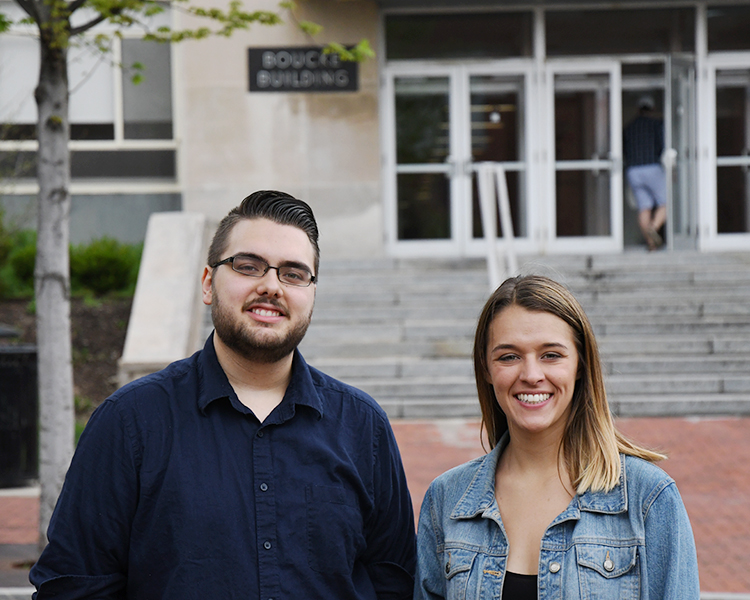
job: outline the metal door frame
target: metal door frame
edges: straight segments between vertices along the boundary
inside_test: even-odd
[[[718,233],[717,214],[717,169],[720,163],[729,164],[739,164],[750,166],[750,156],[741,159],[736,157],[717,158],[716,123],[716,95],[717,91],[716,80],[717,71],[725,69],[744,69],[750,71],[750,53],[745,52],[711,54],[706,58],[703,92],[701,96],[705,109],[699,112],[708,118],[699,119],[699,135],[702,142],[704,160],[699,162],[701,200],[699,204],[700,232],[699,242],[701,250],[750,250],[750,233]]]
[[[548,238],[547,243],[551,252],[558,254],[568,253],[579,254],[586,252],[596,253],[621,252],[623,248],[623,221],[622,214],[623,206],[622,167],[621,64],[619,59],[580,59],[548,60],[546,71],[546,107],[545,111],[547,123],[546,156],[547,193],[545,212]],[[609,156],[605,159],[597,159],[570,161],[557,161],[555,155],[555,75],[560,74],[608,74],[610,83],[609,104],[610,147]],[[597,168],[610,170],[610,236],[594,236],[556,237],[556,174],[559,167],[576,168]]]
[[[484,256],[486,244],[483,239],[474,239],[472,233],[472,176],[475,170],[471,161],[471,126],[470,77],[476,75],[514,75],[523,77],[527,104],[531,102],[533,92],[531,88],[533,59],[519,59],[477,63],[429,62],[390,63],[385,69],[381,125],[381,137],[384,144],[383,163],[385,239],[387,254],[398,257],[447,256],[455,257]],[[447,174],[450,178],[451,218],[451,238],[442,240],[398,240],[398,221],[397,174],[418,167],[400,166],[396,164],[396,141],[395,80],[401,77],[444,77],[448,79],[449,91],[449,158],[445,163],[425,165],[420,170]],[[526,159],[524,167],[529,188],[529,223],[534,223],[534,203],[536,196],[533,191],[531,169],[532,146],[538,135],[531,131],[533,110],[530,105],[524,112],[524,122],[522,126],[526,128],[529,147],[525,149]],[[536,251],[531,235],[520,243],[519,251]],[[520,168],[519,164],[512,164],[511,168]]]

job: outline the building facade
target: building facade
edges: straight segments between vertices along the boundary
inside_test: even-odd
[[[642,245],[632,199],[624,179],[622,133],[644,95],[653,99],[673,159],[667,162],[668,217],[665,234],[668,251],[750,250],[750,1],[531,1],[307,0],[299,3],[298,17],[323,24],[323,34],[311,41],[291,22],[275,27],[256,26],[230,37],[162,46],[127,37],[115,41],[114,61],[102,61],[82,47],[71,58],[73,183],[72,236],[81,240],[103,234],[142,239],[150,211],[188,210],[219,218],[247,194],[261,188],[279,188],[310,201],[320,221],[323,253],[329,257],[482,257],[486,248],[480,215],[477,171],[484,162],[504,167],[516,248],[522,254],[619,252]],[[1,198],[7,214],[26,215],[33,204],[33,129],[34,41],[20,29],[0,37],[0,134]],[[351,43],[368,38],[377,56],[351,71],[316,54],[314,46],[331,40]],[[126,66],[137,61],[146,65],[144,84],[133,86]],[[177,12],[161,16],[177,27],[195,23]],[[253,9],[276,9],[275,1],[246,2]]]

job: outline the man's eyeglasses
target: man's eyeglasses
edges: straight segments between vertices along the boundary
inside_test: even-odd
[[[275,267],[270,265],[264,260],[258,257],[242,254],[229,257],[214,264],[208,266],[215,268],[224,264],[230,263],[233,270],[243,275],[261,278],[267,273],[269,269],[275,269],[280,282],[286,285],[301,287],[307,287],[316,281],[316,277],[303,267],[291,266],[285,266]]]

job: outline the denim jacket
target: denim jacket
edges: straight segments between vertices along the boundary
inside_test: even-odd
[[[566,509],[552,521],[542,537],[538,570],[538,598],[568,600],[586,599],[609,600],[691,600],[700,598],[696,549],[690,523],[674,480],[658,467],[641,459],[620,455],[622,470],[619,484],[609,492],[588,492],[574,497]],[[509,545],[495,495],[495,475],[499,457],[507,443],[507,434],[492,452],[446,472],[432,483],[424,499],[419,520],[417,573],[414,599],[485,600],[501,598]]]

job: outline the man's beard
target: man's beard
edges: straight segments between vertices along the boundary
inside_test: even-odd
[[[278,362],[286,357],[295,350],[304,337],[311,321],[312,311],[286,334],[284,338],[266,340],[252,331],[250,327],[238,319],[234,319],[230,311],[225,309],[214,292],[211,307],[212,318],[216,334],[227,347],[249,361],[269,364]]]

